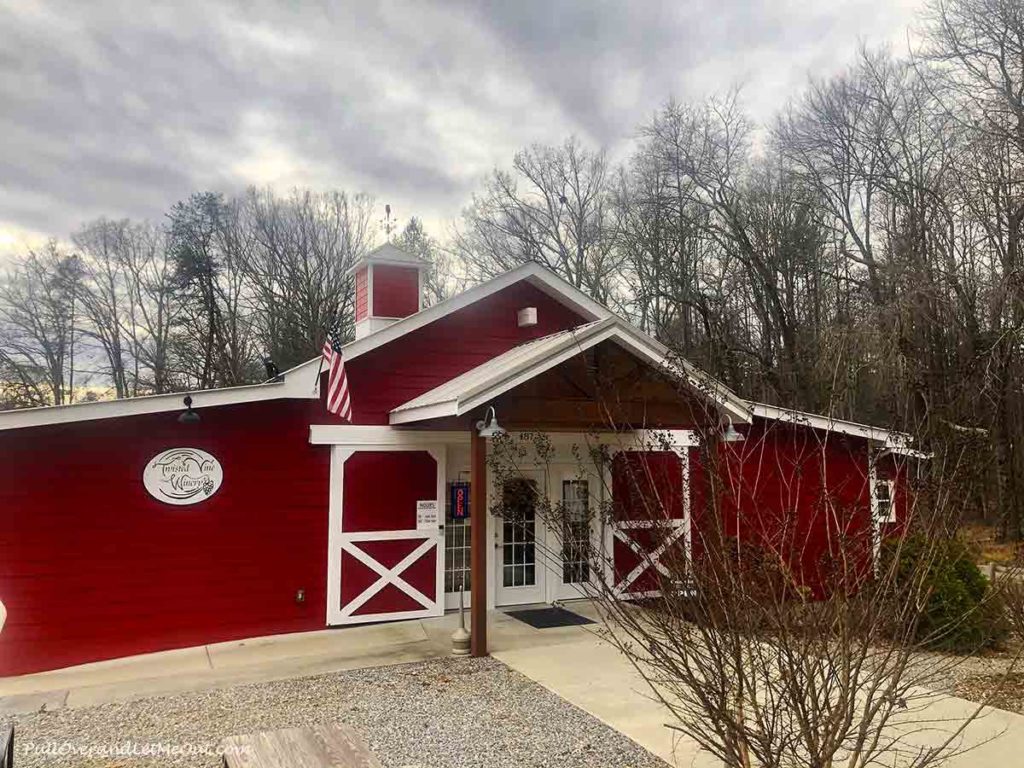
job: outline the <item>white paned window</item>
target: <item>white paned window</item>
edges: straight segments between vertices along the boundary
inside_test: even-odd
[[[894,479],[874,478],[872,485],[872,512],[878,521],[884,523],[896,523],[895,484]]]

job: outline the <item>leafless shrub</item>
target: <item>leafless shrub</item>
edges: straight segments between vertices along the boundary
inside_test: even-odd
[[[595,533],[588,546],[588,577],[579,581],[579,593],[592,599],[605,620],[606,635],[649,684],[651,694],[667,708],[668,727],[692,738],[700,747],[735,768],[751,766],[932,765],[971,745],[962,739],[980,708],[957,719],[941,719],[932,707],[940,696],[931,690],[943,684],[962,657],[930,657],[925,663],[919,654],[971,619],[992,600],[966,607],[939,623],[925,621],[936,585],[933,571],[946,557],[944,546],[957,525],[955,498],[941,485],[919,486],[899,525],[886,527],[885,542],[866,505],[866,477],[830,476],[830,450],[857,451],[838,437],[802,431],[815,436],[793,445],[792,429],[782,424],[740,443],[723,442],[717,428],[699,431],[698,447],[678,447],[666,433],[592,435],[582,444],[567,445],[564,438],[540,433],[509,435],[496,440],[489,461],[498,489],[554,462],[576,461],[579,477],[590,481],[588,520]],[[539,558],[558,567],[547,578],[563,578],[562,562],[579,557],[579,541],[566,541],[580,510],[548,495],[536,480],[496,499],[492,512],[509,521],[529,524],[528,514],[542,518],[559,536]],[[662,492],[668,487],[660,475],[670,464],[659,458],[674,450],[688,463],[690,482],[683,520],[679,501]],[[624,569],[643,573],[632,580],[624,573],[623,552],[631,541],[632,558]],[[773,450],[764,451],[756,444],[764,440]],[[634,458],[613,468],[623,455]]]

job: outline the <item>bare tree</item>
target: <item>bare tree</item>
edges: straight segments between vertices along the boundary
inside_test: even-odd
[[[242,224],[252,235],[252,245],[244,254],[243,265],[250,291],[258,337],[265,352],[279,367],[286,368],[316,356],[323,337],[323,330],[332,319],[341,318],[351,325],[352,285],[349,269],[372,243],[372,198],[362,194],[350,195],[344,192],[315,193],[295,189],[288,198],[277,197],[271,190],[250,189],[241,205]]]
[[[51,241],[41,251],[32,251],[14,262],[0,286],[0,364],[13,381],[9,384],[18,393],[16,399],[34,405],[61,405],[75,401],[76,380],[75,355],[80,333],[79,319],[82,276],[80,261]]]
[[[168,234],[163,230],[151,224],[131,224],[124,230],[121,244],[120,261],[130,298],[125,330],[130,339],[133,352],[131,396],[172,391],[176,388],[172,367],[171,348],[173,331],[178,325],[183,307],[181,298],[176,288],[174,265],[169,252]]]
[[[126,398],[130,392],[128,369],[133,364],[125,325],[130,315],[132,299],[126,277],[123,254],[128,223],[100,220],[78,231],[72,240],[80,251],[84,283],[81,303],[83,313],[87,321],[83,330],[84,335],[98,343],[106,360],[101,372],[113,385],[116,398]]]
[[[252,246],[252,234],[241,225],[239,204],[212,193],[202,193],[175,205],[171,212],[170,245],[179,292],[183,299],[182,326],[174,336],[178,372],[192,389],[242,384],[258,380],[261,372],[253,347],[252,319],[246,293],[244,265]]]
[[[1024,233],[1024,76],[1024,9],[1014,0],[937,0],[930,7],[924,56],[939,77],[938,99],[952,121],[956,121],[971,143],[972,155],[983,162],[968,167],[974,177],[961,183],[971,213],[976,217],[984,237],[982,244],[995,257],[990,261],[993,278],[990,312],[993,335],[989,348],[992,375],[986,383],[986,392],[992,400],[992,438],[995,450],[998,493],[1003,532],[1007,537],[1019,540],[1024,534],[1024,460],[1019,437],[1024,428],[1024,400],[1018,384],[1022,375],[1020,334],[1024,331],[1024,293],[1019,276],[1022,265],[1022,237]]]
[[[515,155],[512,173],[496,170],[463,215],[463,228],[455,233],[454,247],[466,266],[479,277],[493,276],[528,261],[542,264],[602,302],[607,302],[612,292],[617,260],[613,245],[607,160],[604,153],[588,151],[574,138],[559,147],[534,146]]]

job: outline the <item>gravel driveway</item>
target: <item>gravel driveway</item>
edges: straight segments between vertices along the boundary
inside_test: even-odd
[[[356,727],[388,768],[452,768],[466,766],[525,768],[532,766],[589,767],[604,766],[665,767],[663,762],[611,728],[494,659],[449,659],[369,669],[292,680],[248,685],[78,709],[69,709],[18,716],[15,766],[100,766],[124,768],[160,765],[218,766],[221,759],[210,751],[226,735],[328,722],[344,722]],[[135,756],[148,750],[164,750],[159,757]]]

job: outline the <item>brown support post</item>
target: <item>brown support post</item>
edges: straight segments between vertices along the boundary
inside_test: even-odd
[[[471,430],[471,475],[470,506],[471,540],[470,574],[471,586],[470,628],[471,636],[471,656],[476,657],[488,656],[486,635],[487,583],[487,516],[486,501],[487,497],[486,438],[481,437],[476,429]]]

